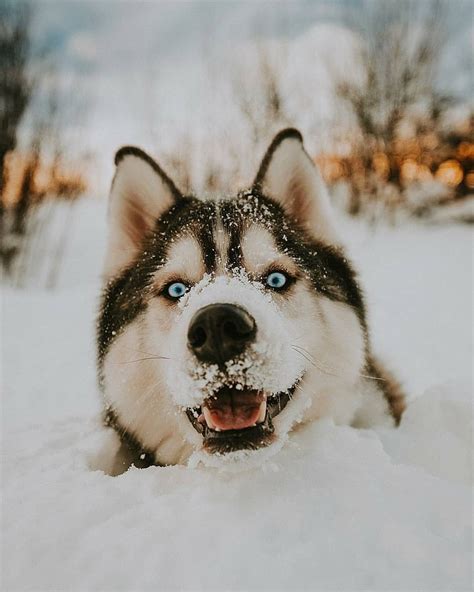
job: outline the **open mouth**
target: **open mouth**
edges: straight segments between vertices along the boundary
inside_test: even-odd
[[[187,409],[186,413],[194,428],[203,435],[204,448],[211,452],[225,453],[237,450],[255,449],[267,446],[272,442],[274,429],[272,420],[284,409],[297,386],[296,382],[288,391],[275,394],[268,395],[261,391],[234,387],[223,387],[210,397],[206,398],[201,406]]]

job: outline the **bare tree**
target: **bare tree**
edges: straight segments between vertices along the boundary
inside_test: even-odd
[[[7,169],[15,173],[16,181],[11,202],[5,212],[2,237],[1,262],[7,281],[18,287],[23,287],[28,283],[40,283],[51,289],[56,284],[72,220],[72,208],[78,198],[86,189],[84,172],[76,155],[73,169],[68,161],[65,142],[66,126],[79,122],[82,115],[80,96],[65,92],[61,85],[61,79],[52,62],[41,65],[42,76],[37,76],[28,108],[28,117],[22,137],[21,148],[10,152],[11,156]]]
[[[29,29],[30,21],[30,10],[27,4],[19,2],[1,2],[0,7],[0,195],[4,186],[5,160],[7,153],[16,147],[18,128],[31,96],[31,86],[28,73],[28,61],[30,49]]]
[[[5,209],[4,190],[6,183],[6,160],[8,153],[16,147],[18,128],[31,95],[31,87],[28,75],[27,64],[30,48],[29,30],[30,16],[30,10],[26,4],[19,2],[15,3],[6,1],[0,3],[0,255],[3,260],[4,249],[3,244]]]
[[[352,77],[337,75],[336,94],[347,105],[355,123],[356,133],[352,135],[353,152],[357,152],[357,158],[347,163],[351,180],[350,212],[356,215],[363,206],[364,200],[380,199],[380,172],[383,168],[383,184],[393,189],[388,195],[400,200],[402,185],[399,160],[397,156],[396,143],[400,136],[400,127],[410,119],[417,110],[421,110],[439,120],[449,103],[448,99],[437,92],[435,85],[438,65],[445,40],[441,2],[437,0],[426,2],[380,0],[366,5],[366,9],[359,16],[360,20],[352,25],[359,31],[361,39],[356,52]],[[374,163],[375,154],[383,154],[384,161],[381,167]]]

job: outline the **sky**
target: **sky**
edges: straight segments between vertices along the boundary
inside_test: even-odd
[[[69,116],[70,144],[89,154],[94,160],[100,178],[99,185],[110,176],[113,153],[121,144],[136,143],[156,153],[183,139],[192,129],[200,143],[217,126],[237,129],[232,84],[226,83],[231,69],[241,67],[244,78],[251,67],[249,48],[256,40],[274,44],[276,60],[282,58],[291,102],[291,93],[301,87],[317,101],[311,105],[321,125],[332,117],[327,64],[335,59],[341,60],[348,51],[347,29],[371,3],[366,0],[231,1],[77,1],[37,0],[34,4],[33,36],[35,52],[46,48],[60,72],[62,105],[80,105],[81,117]],[[472,3],[468,0],[446,0],[444,14],[448,36],[446,56],[440,67],[440,83],[453,94],[468,97],[473,83],[466,74],[472,50]],[[295,123],[305,127],[306,121],[294,108]]]

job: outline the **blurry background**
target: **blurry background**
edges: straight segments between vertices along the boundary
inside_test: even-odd
[[[204,589],[407,590],[467,590],[472,588],[472,432],[473,340],[472,323],[474,147],[472,74],[473,0],[422,1],[342,0],[160,2],[0,0],[0,259],[3,279],[0,294],[0,417],[2,508],[1,590],[133,590]],[[105,435],[100,427],[101,397],[97,388],[94,320],[97,316],[106,233],[107,194],[113,175],[113,154],[123,144],[137,144],[154,156],[185,191],[226,194],[250,183],[272,134],[288,124],[302,129],[307,149],[325,174],[337,212],[340,234],[359,273],[367,299],[373,349],[402,382],[410,403],[399,430],[360,431],[321,422],[295,433],[290,446],[260,470],[216,478],[212,471],[176,468],[129,472],[115,480],[91,469]]]
[[[98,274],[105,227],[106,196],[113,173],[113,154],[122,144],[137,144],[155,156],[184,191],[200,193],[229,192],[249,184],[267,143],[278,129],[290,125],[302,130],[308,151],[322,169],[337,208],[374,225],[405,225],[414,218],[428,224],[473,223],[474,160],[472,72],[472,4],[470,0],[426,1],[343,0],[203,2],[16,1],[0,0],[0,256],[4,282],[17,287],[54,288],[74,285]]]

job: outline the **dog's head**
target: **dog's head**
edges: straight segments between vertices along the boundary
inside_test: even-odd
[[[264,447],[288,432],[295,421],[323,416],[331,405],[333,417],[353,412],[337,394],[356,382],[364,362],[365,321],[361,296],[353,273],[338,244],[325,188],[297,130],[285,130],[276,136],[262,162],[252,188],[231,199],[204,200],[182,195],[158,164],[139,149],[127,147],[118,152],[110,202],[110,229],[105,268],[106,283],[99,325],[99,357],[101,381],[107,404],[112,407],[123,430],[127,430],[162,463],[182,462],[196,448],[221,454]]]

